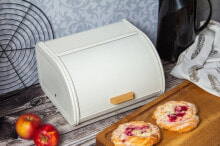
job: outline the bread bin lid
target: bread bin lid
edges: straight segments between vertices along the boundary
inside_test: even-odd
[[[74,124],[78,124],[80,120],[97,114],[102,111],[106,111],[117,106],[109,102],[110,98],[132,91],[135,95],[134,101],[147,95],[151,95],[155,93],[164,93],[164,75],[160,60],[155,48],[147,36],[135,27],[126,20],[122,20],[122,21],[98,28],[79,33],[69,36],[38,44],[37,51],[41,53],[46,54],[57,64],[57,68],[63,76],[63,79],[67,86],[66,87],[68,92],[67,97],[62,97],[63,100],[70,99],[74,117]],[[43,65],[38,64],[38,68]],[[40,72],[39,77],[41,82]]]

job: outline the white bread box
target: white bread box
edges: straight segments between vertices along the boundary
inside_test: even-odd
[[[41,88],[65,118],[71,125],[76,125],[84,121],[103,115],[109,114],[111,115],[128,110],[147,103],[151,99],[158,96],[164,92],[165,86],[164,74],[160,59],[155,48],[147,36],[126,20],[122,20],[122,21],[112,24],[61,38],[45,42],[41,42],[36,45],[36,53],[39,77]]]

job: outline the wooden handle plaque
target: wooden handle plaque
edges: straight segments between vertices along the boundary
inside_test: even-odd
[[[129,100],[132,100],[134,97],[134,92],[129,92],[124,94],[111,98],[110,99],[110,103],[113,104],[119,104],[125,102]]]

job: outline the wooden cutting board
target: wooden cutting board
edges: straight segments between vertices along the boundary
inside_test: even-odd
[[[102,131],[96,135],[96,145],[107,145],[109,146],[114,144],[111,141],[111,136],[113,131],[117,128],[119,124],[125,123],[131,121],[139,120],[152,123],[153,125],[157,123],[152,119],[152,115],[156,107],[168,101],[174,100],[179,101],[184,100],[182,101],[187,101],[193,103],[197,105],[199,111],[198,114],[200,118],[200,122],[197,128],[192,131],[185,133],[172,132],[167,130],[161,129],[161,133],[162,137],[158,146],[216,146],[220,146],[220,98],[210,94],[193,84],[187,81],[185,81],[154,100],[130,114],[125,117]]]

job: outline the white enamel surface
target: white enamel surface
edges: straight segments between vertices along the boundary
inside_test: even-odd
[[[112,25],[109,25],[97,28],[82,32],[69,36],[64,37],[62,38],[56,39],[56,43],[54,40],[46,42],[46,46],[50,46],[52,52],[57,55],[59,56],[63,54],[67,54],[65,52],[69,53],[70,52],[73,50],[94,44],[105,41],[110,39],[115,38],[119,36],[127,34],[133,30],[135,30],[131,28],[125,23],[119,22]]]
[[[48,80],[47,77],[40,77],[41,82],[41,86],[51,100],[52,101],[59,101],[61,97],[61,102],[53,102],[59,110],[65,117],[69,117],[68,122],[72,124],[78,124],[79,121],[97,116],[118,109],[140,102],[141,100],[149,98],[163,92],[164,90],[164,75],[160,60],[153,45],[146,36],[131,24],[124,20],[123,21],[103,27],[58,39],[42,43],[36,47],[38,47],[36,51],[40,51],[45,58],[49,58],[51,64],[45,64],[41,61],[39,61],[40,57],[37,57],[38,63],[38,72],[45,72],[42,75],[52,76],[53,81]],[[135,99],[126,103],[115,105],[110,104],[110,98],[126,93],[131,91],[135,93]],[[52,96],[58,90],[60,94],[65,93],[67,89],[69,94],[60,95],[56,97]],[[63,85],[57,85],[55,84],[63,82],[68,88],[63,89]],[[49,65],[56,68],[51,72]],[[67,104],[65,104],[66,102],[72,102]],[[74,109],[70,111],[66,109]],[[74,119],[73,115],[77,116]],[[73,106],[68,108],[66,106]],[[57,74],[56,77],[53,75]]]
[[[110,105],[109,98],[113,97],[132,91],[135,93],[135,98],[139,98],[156,92],[160,90],[161,86],[161,82],[160,71],[157,65],[157,61],[153,55],[152,48],[138,35],[133,35],[133,36],[122,39],[119,41],[115,41],[91,48],[70,54],[60,57],[60,58],[65,65],[70,74],[76,90],[78,98],[80,109],[80,113],[81,117],[85,117],[94,113],[105,110],[111,108],[116,105]]]

